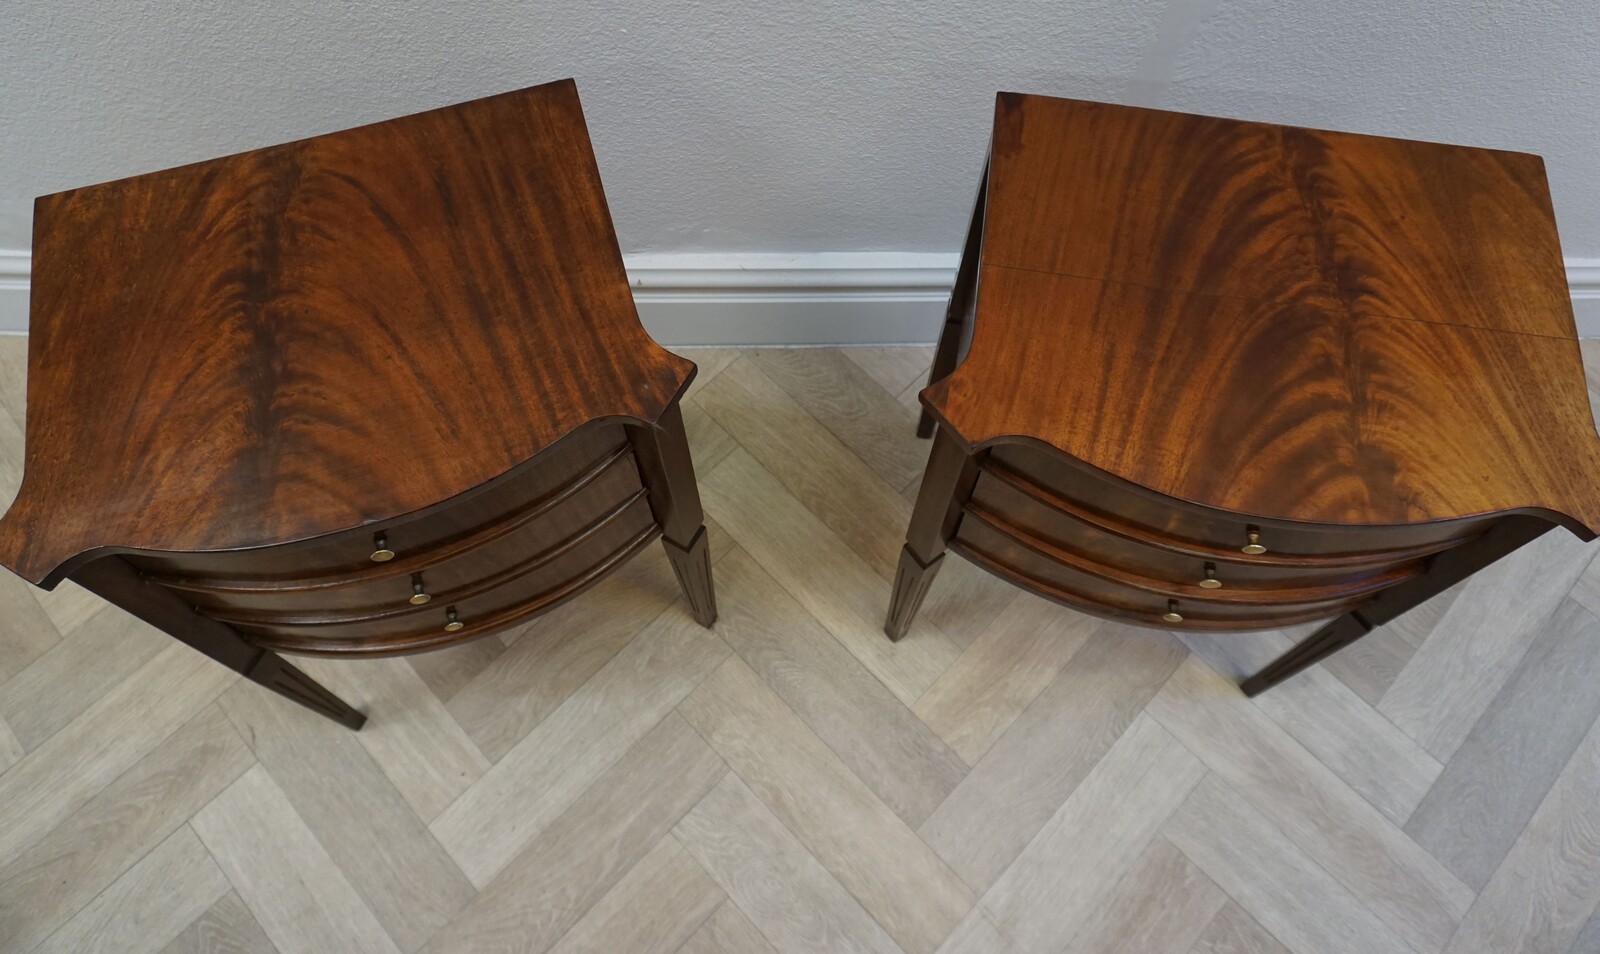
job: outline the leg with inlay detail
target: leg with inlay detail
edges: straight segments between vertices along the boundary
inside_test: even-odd
[[[695,619],[708,628],[717,618],[710,557],[703,520],[703,513],[680,407],[675,402],[662,416],[655,427],[629,426],[629,433],[657,524],[661,528],[663,545]]]
[[[233,628],[195,612],[171,590],[145,582],[126,562],[114,556],[93,561],[70,573],[70,578],[90,591],[260,685],[348,728],[361,729],[366,717],[276,654],[248,644]]]
[[[919,491],[894,581],[885,629],[891,639],[898,640],[907,632],[943,560],[947,542],[955,534],[962,511],[977,477],[976,457],[965,451],[945,428],[935,434],[934,443]]]

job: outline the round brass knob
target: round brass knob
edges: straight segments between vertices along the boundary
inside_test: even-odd
[[[413,605],[421,605],[430,601],[432,597],[425,590],[422,575],[419,573],[412,576],[412,594],[409,598],[409,603]]]
[[[464,627],[464,623],[459,620],[456,608],[452,606],[446,609],[447,624],[443,627],[445,632],[454,632],[458,631]]]
[[[1167,612],[1162,616],[1163,620],[1173,623],[1182,622],[1184,618],[1178,611],[1178,600],[1169,600],[1167,606]]]
[[[374,550],[370,555],[370,559],[374,562],[386,562],[394,558],[395,552],[388,548],[386,534],[380,533],[374,535]]]
[[[1257,555],[1267,553],[1267,548],[1260,543],[1260,533],[1259,528],[1252,526],[1247,528],[1247,544],[1241,548],[1241,552],[1252,555]]]
[[[1208,589],[1216,589],[1221,588],[1222,582],[1216,576],[1216,571],[1215,564],[1211,562],[1204,563],[1203,578],[1197,583],[1201,588]]]

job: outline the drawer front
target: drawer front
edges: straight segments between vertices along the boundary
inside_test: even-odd
[[[1243,554],[1236,549],[1223,549],[1174,538],[1161,538],[1144,528],[1056,497],[1000,465],[982,469],[968,506],[975,513],[990,520],[1025,529],[1028,534],[1085,562],[1099,564],[1134,575],[1219,590],[1295,589],[1353,583],[1404,569],[1419,573],[1426,554],[1438,551],[1442,544],[1431,544],[1405,551],[1336,555]]]
[[[1487,529],[1488,521],[1456,521],[1388,527],[1326,526],[1249,518],[1156,495],[1111,477],[1073,466],[1042,450],[1018,445],[993,447],[984,463],[984,469],[1026,484],[1042,497],[1071,502],[1085,512],[1110,519],[1135,536],[1200,551],[1210,551],[1226,556],[1259,558],[1262,563],[1302,564],[1315,568],[1351,563],[1360,565],[1389,564],[1456,546]]]
[[[1196,581],[1161,579],[1087,561],[984,514],[970,510],[964,514],[950,547],[980,566],[1035,593],[1091,613],[1156,626],[1201,629],[1235,629],[1268,628],[1335,616],[1364,602],[1373,592],[1415,575],[1405,570],[1318,585],[1209,589],[1199,586]]]
[[[561,546],[606,521],[627,518],[621,511],[645,494],[631,453],[609,459],[594,473],[488,523],[470,527],[446,544],[412,551],[392,559],[318,577],[248,581],[189,580],[174,583],[200,611],[228,623],[323,621],[407,612],[443,600],[458,599],[497,584],[499,578],[534,569],[537,562],[569,563],[573,558]]]
[[[378,653],[415,651],[491,633],[533,617],[582,592],[654,540],[659,533],[647,500],[641,494],[573,538],[548,541],[546,550],[532,556],[554,556],[514,568],[481,566],[476,570],[489,585],[472,585],[456,591],[445,590],[426,604],[373,613],[331,613],[320,617],[314,614],[233,620],[229,623],[255,645],[288,652],[318,654]]]
[[[477,528],[516,518],[534,503],[546,499],[579,482],[605,461],[632,453],[623,426],[612,423],[596,423],[565,436],[508,477],[453,500],[430,512],[298,544],[247,551],[171,554],[141,553],[128,559],[147,575],[181,584],[187,582],[222,587],[237,583],[249,588],[268,581],[290,584],[355,574],[422,553],[448,547]]]

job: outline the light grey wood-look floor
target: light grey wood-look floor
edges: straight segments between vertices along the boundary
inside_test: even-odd
[[[581,599],[521,629],[433,655],[356,663],[305,662],[308,671],[371,715],[353,734],[264,692],[72,586],[41,594],[0,572],[0,950],[155,952],[826,952],[1093,954],[1600,952],[1600,567],[1593,547],[1554,533],[1339,656],[1253,701],[1239,696],[1233,681],[1286,647],[1299,632],[1176,636],[1097,621],[1021,593],[952,558],[908,639],[891,645],[879,629],[927,443],[912,436],[929,348],[751,351],[693,351],[702,371],[684,408],[710,523],[721,619],[711,632],[689,619],[664,558],[655,548]],[[21,479],[24,338],[0,338],[0,504]]]

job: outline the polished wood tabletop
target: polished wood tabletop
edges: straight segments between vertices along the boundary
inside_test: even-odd
[[[1089,466],[1178,500],[1264,517],[1350,525],[1420,523],[1511,511],[1537,512],[1588,536],[1600,527],[1600,442],[1590,413],[1557,235],[1541,159],[1522,153],[1324,131],[1010,93],[1000,94],[984,201],[970,350],[956,371],[923,392],[924,405],[968,448],[1014,439],[1037,440]]]
[[[17,500],[0,525],[0,562],[35,583],[60,579],[84,554],[138,550],[219,550],[270,546],[395,518],[500,478],[584,423],[609,418],[653,424],[687,385],[694,366],[658,347],[638,324],[575,87],[564,81],[281,145],[43,197],[36,204],[25,479]]]

